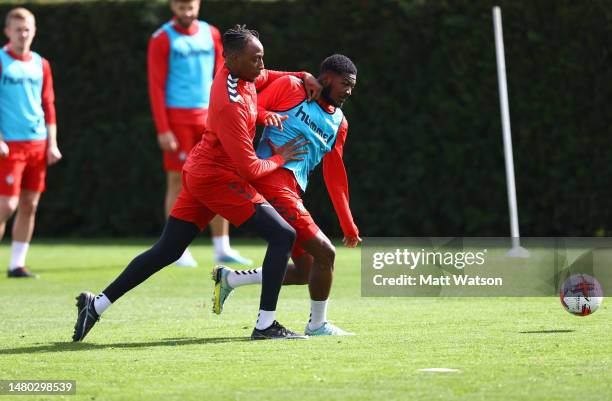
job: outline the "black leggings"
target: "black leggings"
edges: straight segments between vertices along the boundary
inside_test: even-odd
[[[187,247],[194,239],[200,231],[195,224],[175,218],[170,216],[158,241],[148,250],[134,258],[125,269],[103,292],[111,302],[114,302],[130,290],[134,288],[158,271],[179,259],[179,258]]]
[[[241,227],[265,239],[269,243],[262,267],[262,286],[260,302],[260,309],[271,311],[276,310],[278,297],[296,235],[295,231],[268,203],[255,205],[255,213]],[[126,268],[103,292],[111,302],[114,302],[126,293],[137,286],[162,268],[176,261],[201,230],[194,224],[173,217],[169,217],[161,236],[154,246],[132,260]]]
[[[287,264],[296,238],[296,232],[278,213],[271,205],[267,203],[255,205],[256,211],[241,227],[264,238],[268,242],[268,246],[262,266],[262,286],[260,300],[260,309],[268,311],[275,311],[277,304],[279,294],[287,268]]]

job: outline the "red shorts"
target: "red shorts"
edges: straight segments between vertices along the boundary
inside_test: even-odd
[[[178,149],[174,152],[163,152],[164,171],[171,171],[180,172],[184,164],[191,149],[200,141],[205,129],[205,124],[182,124],[170,123],[170,129],[174,135],[178,143]]]
[[[284,168],[280,168],[272,173],[252,183],[255,188],[277,211],[296,231],[297,235],[296,243],[292,253],[292,257],[299,256],[305,252],[300,246],[301,243],[314,237],[320,230],[305,207],[299,194],[300,190],[297,182],[292,172]]]
[[[182,189],[172,210],[169,214],[176,218],[194,223],[202,230],[215,215],[219,214],[235,226],[239,227],[255,213],[255,204],[265,203],[265,199],[246,181],[236,174],[225,171],[221,171],[213,176],[195,176],[184,171]]]
[[[47,167],[46,159],[47,141],[45,140],[37,141],[11,141],[7,142],[9,149],[9,156],[5,159],[0,159],[0,195],[9,196],[18,196],[22,189],[40,193],[44,192],[45,188],[46,167]]]

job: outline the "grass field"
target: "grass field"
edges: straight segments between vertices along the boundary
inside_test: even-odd
[[[309,339],[301,341],[257,342],[247,341],[257,313],[259,287],[242,287],[228,300],[223,316],[212,315],[210,302],[212,257],[208,240],[202,239],[191,249],[202,265],[196,269],[170,267],[160,272],[110,308],[82,344],[70,342],[75,318],[74,296],[84,289],[99,293],[123,268],[130,259],[149,245],[150,241],[128,241],[34,242],[28,263],[41,278],[27,281],[0,279],[0,380],[24,379],[77,380],[77,395],[0,396],[0,401],[5,399],[86,400],[526,400],[612,400],[612,328],[609,298],[595,315],[584,318],[573,317],[561,308],[558,298],[360,298],[360,252],[338,247],[335,283],[328,317],[339,326],[359,334],[354,337]],[[284,287],[277,318],[288,327],[302,331],[310,311],[306,287]],[[260,261],[264,248],[258,243],[240,243],[237,248],[244,254]],[[431,373],[418,370],[437,367],[458,369],[453,373]],[[0,260],[8,261],[8,244],[2,243]]]

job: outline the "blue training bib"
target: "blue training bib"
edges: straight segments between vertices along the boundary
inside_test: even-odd
[[[269,138],[276,146],[280,146],[301,135],[311,143],[304,148],[309,153],[302,155],[305,160],[297,161],[291,161],[282,167],[292,171],[301,189],[305,192],[308,182],[308,176],[321,161],[324,155],[330,151],[334,145],[338,131],[344,116],[340,108],[336,108],[335,112],[330,114],[314,101],[308,103],[304,100],[293,108],[287,111],[276,113],[282,116],[287,115],[288,119],[283,122],[283,132],[271,125],[265,128],[256,152],[259,158],[264,159],[272,156],[272,152],[267,142]]]
[[[31,53],[32,59],[28,61],[17,60],[10,56],[4,49],[0,49],[1,74],[0,79],[0,131],[6,141],[19,141],[42,140],[46,139],[47,132],[42,104],[43,70],[41,56],[34,52]]]
[[[215,65],[215,52],[214,43],[209,25],[203,21],[198,21],[199,27],[198,32],[193,35],[185,35],[178,32],[173,28],[174,22],[172,21],[165,24],[162,28],[168,35],[170,43],[168,74],[166,85],[166,106],[174,108],[208,108],[209,100]]]

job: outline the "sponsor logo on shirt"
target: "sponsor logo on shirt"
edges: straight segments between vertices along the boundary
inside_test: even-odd
[[[211,49],[191,49],[187,51],[180,51],[176,49],[172,49],[172,56],[174,57],[181,58],[185,58],[196,57],[208,54],[211,52]]]
[[[315,122],[311,120],[310,116],[304,111],[301,105],[294,115],[297,117],[313,131],[317,134],[327,143],[331,140],[332,134],[327,133],[322,130],[319,126],[317,126]]]
[[[2,80],[2,84],[7,85],[22,85],[27,82],[31,84],[32,85],[34,85],[38,83],[43,79],[41,78],[37,79],[29,78],[15,78],[8,76],[5,75]]]

